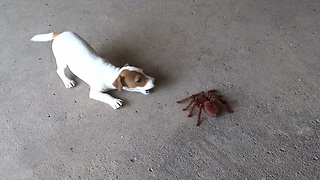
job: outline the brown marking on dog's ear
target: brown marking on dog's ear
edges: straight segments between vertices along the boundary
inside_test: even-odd
[[[130,88],[141,87],[145,86],[147,82],[147,78],[142,74],[138,72],[126,70],[123,70],[119,75],[115,81],[113,82],[113,86],[120,91],[122,90],[124,86]]]
[[[53,34],[53,38],[54,38],[60,34],[62,33],[60,32],[54,32]]]
[[[116,87],[117,90],[120,91],[122,90],[124,85],[126,85],[123,81],[123,79],[125,75],[128,71],[129,70],[123,70],[116,79],[113,83],[113,86]]]
[[[123,87],[123,85],[121,81],[122,81],[122,77],[119,75],[115,81],[114,81],[112,85],[115,87],[117,87],[115,88],[119,91],[122,91]]]

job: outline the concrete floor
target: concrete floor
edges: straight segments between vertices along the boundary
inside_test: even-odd
[[[320,2],[316,0],[242,0],[191,0],[185,1],[113,0],[101,1],[89,0],[83,1],[75,0],[63,1],[1,0],[0,5],[0,69],[0,116],[0,179],[130,179],[144,180],[159,179],[320,179],[320,110],[319,106],[320,88]],[[51,43],[35,43],[28,40],[35,34],[68,30],[76,32],[85,39],[103,56],[119,67],[127,62],[143,68],[149,74],[157,79],[157,86],[152,95],[113,91],[113,95],[124,100],[125,105],[116,111],[106,104],[88,98],[89,87],[77,78],[78,85],[73,89],[66,89],[55,72],[56,66],[51,50]],[[210,118],[203,114],[201,127],[196,127],[197,112],[191,119],[181,109],[187,104],[177,104],[176,101],[196,92],[211,89],[218,89],[235,112],[231,114],[224,112],[218,118]]]

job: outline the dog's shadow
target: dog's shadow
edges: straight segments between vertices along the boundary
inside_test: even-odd
[[[117,44],[119,45],[109,45],[107,49],[102,52],[98,52],[99,55],[104,58],[112,64],[118,67],[122,67],[123,66],[127,63],[130,65],[143,69],[144,73],[149,76],[153,77],[156,79],[155,88],[152,90],[155,91],[159,88],[160,88],[165,84],[169,84],[168,79],[169,79],[162,68],[156,65],[157,64],[152,61],[152,59],[148,60],[144,59],[145,57],[142,59],[138,53],[141,49],[137,49],[137,46],[132,46],[132,47],[127,44],[124,46],[125,45],[121,45]]]

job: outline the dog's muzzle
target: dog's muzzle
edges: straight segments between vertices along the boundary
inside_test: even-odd
[[[154,88],[155,84],[155,79],[152,79],[152,81],[153,87],[149,89],[145,90],[146,95],[147,94],[150,94],[151,93],[153,88]]]
[[[146,95],[147,94],[150,94],[152,89],[147,89],[149,90],[145,90]]]

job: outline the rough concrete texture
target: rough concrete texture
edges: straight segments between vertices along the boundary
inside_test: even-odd
[[[15,1],[1,0],[0,5],[1,52],[0,93],[0,137],[0,179],[135,179],[139,180],[158,179],[320,179],[320,110],[319,106],[320,88],[320,2],[316,0],[242,0],[183,0],[179,1],[119,0],[98,1],[94,0],[79,1],[19,0]],[[66,89],[55,72],[56,66],[51,50],[51,43],[35,43],[28,40],[35,34],[69,30],[76,32],[86,40],[103,56],[119,67],[127,62],[143,68],[145,72],[157,79],[157,86],[150,96],[134,93],[112,91],[113,95],[124,100],[125,106],[115,111],[108,105],[88,98],[89,87],[78,78],[75,89]],[[218,118],[210,118],[203,114],[201,127],[196,127],[197,112],[191,119],[181,109],[187,104],[177,104],[176,101],[201,90],[218,89],[235,112],[231,114],[224,112]]]

